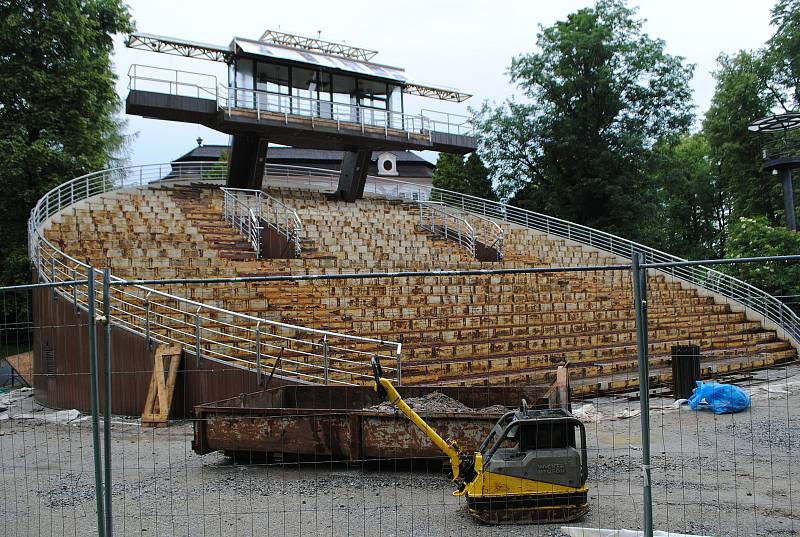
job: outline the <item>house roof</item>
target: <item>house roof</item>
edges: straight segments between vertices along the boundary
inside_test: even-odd
[[[299,161],[339,163],[342,158],[342,152],[334,150],[306,149],[290,147],[270,147],[267,152],[267,162],[286,161]],[[195,147],[175,160],[175,162],[185,162],[195,160],[219,159],[223,151],[229,151],[229,145],[205,145]],[[424,166],[433,169],[435,165],[415,153],[408,151],[387,151],[395,155],[398,163]],[[371,161],[376,162],[383,151],[373,151],[371,157]]]

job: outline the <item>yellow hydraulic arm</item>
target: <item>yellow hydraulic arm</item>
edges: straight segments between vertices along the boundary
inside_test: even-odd
[[[449,458],[453,474],[453,481],[457,480],[459,476],[459,470],[461,450],[455,441],[446,441],[434,430],[413,410],[408,405],[402,398],[399,393],[390,381],[382,376],[382,369],[376,356],[372,360],[372,365],[375,377],[375,390],[379,396],[383,397],[395,406],[407,417]]]

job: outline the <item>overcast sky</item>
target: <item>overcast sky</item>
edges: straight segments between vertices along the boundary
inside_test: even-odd
[[[296,0],[287,2],[240,0],[127,0],[139,31],[227,46],[234,36],[256,39],[268,28],[305,35],[320,37],[380,51],[373,61],[405,68],[410,75],[422,82],[454,86],[475,96],[461,105],[420,98],[407,100],[406,112],[416,112],[421,106],[459,113],[486,100],[501,102],[516,92],[505,73],[513,56],[534,50],[539,23],[548,26],[576,10],[594,2],[584,0],[411,1],[369,3],[347,0]],[[772,33],[768,16],[773,0],[640,0],[639,15],[646,19],[645,32],[666,41],[668,53],[684,57],[697,68],[692,83],[698,116],[706,110],[713,94],[715,59],[722,52],[759,48]],[[137,135],[129,147],[131,164],[167,162],[192,148],[198,135],[207,143],[227,144],[227,135],[195,125],[126,116],[129,133]],[[154,65],[213,74],[222,82],[227,80],[225,64],[128,49],[117,39],[114,62],[119,78],[118,91],[122,100],[127,96],[128,72],[132,64]]]

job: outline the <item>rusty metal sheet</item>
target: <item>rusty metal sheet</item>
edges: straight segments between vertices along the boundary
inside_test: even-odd
[[[334,387],[288,385],[194,407],[196,416],[193,449],[200,454],[220,450],[231,453],[256,453],[279,454],[284,457],[354,460],[400,458],[439,458],[443,454],[400,412],[379,412],[369,408],[383,402],[370,387],[338,386]],[[560,404],[564,393],[555,395],[551,386],[503,387],[494,386],[466,387],[412,386],[401,388],[405,398],[418,397],[436,390],[472,408],[482,408],[498,404],[513,408],[524,397],[532,407],[546,407]],[[476,413],[420,413],[442,437],[456,440],[465,451],[475,451],[501,415]]]
[[[442,452],[432,444],[430,439],[403,415],[384,415],[380,416],[365,416],[362,427],[364,458],[427,458],[442,457]],[[475,415],[449,414],[444,415],[425,417],[426,422],[444,438],[450,440],[456,440],[461,448],[468,452],[475,451],[501,415]]]

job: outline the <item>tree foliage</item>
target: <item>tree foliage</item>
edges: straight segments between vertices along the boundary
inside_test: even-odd
[[[664,41],[651,38],[642,31],[642,22],[621,0],[599,0],[594,7],[580,10],[549,27],[540,29],[537,40],[538,51],[512,59],[510,74],[525,98],[524,102],[511,101],[495,109],[485,105],[480,115],[482,135],[481,154],[494,172],[503,194],[519,205],[637,239],[643,238],[645,225],[656,202],[648,178],[653,165],[651,149],[655,142],[686,132],[692,121],[689,81],[694,69],[680,58],[666,54]]]
[[[474,151],[465,160],[461,155],[440,153],[432,179],[433,186],[490,200],[498,200],[493,188],[489,172],[478,155]]]
[[[748,257],[788,255],[800,252],[800,234],[781,227],[772,227],[764,217],[741,218],[732,225],[729,232],[728,247],[728,257]],[[771,294],[778,295],[800,295],[800,263],[772,262],[770,263],[740,264],[727,266],[726,271]]]
[[[784,111],[797,108],[800,104],[800,0],[779,0],[771,11],[771,23],[777,29],[767,44],[765,58],[766,62],[770,68],[769,85],[775,99]]]
[[[659,247],[673,254],[692,259],[704,259],[722,256],[724,252],[726,227],[728,216],[728,203],[726,191],[720,184],[717,168],[710,160],[707,140],[701,133],[684,136],[672,143],[667,142],[659,144],[654,148],[657,163],[654,175],[655,183],[658,187],[660,214],[657,233]]]
[[[30,0],[8,0],[0,3],[0,187],[4,195],[0,199],[0,280],[4,283],[21,283],[28,280],[26,248],[26,222],[33,205],[45,192],[64,181],[108,165],[119,152],[123,142],[120,122],[114,116],[119,105],[110,56],[113,49],[112,35],[133,30],[127,8],[117,0],[57,0],[45,2]]]
[[[773,94],[767,83],[769,68],[765,61],[763,52],[741,51],[733,56],[721,55],[718,60],[719,68],[715,74],[716,88],[711,104],[703,122],[703,132],[709,143],[709,156],[718,168],[717,173],[724,181],[721,186],[729,192],[735,217],[763,216],[773,223],[777,223],[777,212],[780,202],[777,183],[771,176],[761,171],[762,157],[761,140],[746,128],[750,123],[769,114],[775,102]]]

